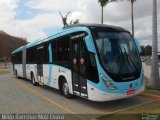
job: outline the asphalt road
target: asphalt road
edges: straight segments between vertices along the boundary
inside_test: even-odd
[[[43,113],[48,114],[67,114],[64,119],[71,119],[71,118],[75,120],[78,119],[82,119],[87,116],[87,119],[93,117],[101,115],[108,114],[132,107],[141,105],[142,104],[146,104],[152,102],[153,102],[153,100],[146,98],[138,96],[135,96],[130,98],[119,100],[107,102],[95,102],[84,99],[85,98],[76,97],[72,99],[67,99],[60,95],[58,91],[49,87],[45,86],[33,86],[31,82],[28,80],[20,79],[16,79],[13,75],[9,74],[5,74],[7,75],[0,75],[0,113],[11,114],[21,113],[24,114],[35,114],[39,113],[39,114]]]

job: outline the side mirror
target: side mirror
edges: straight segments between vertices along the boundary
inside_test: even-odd
[[[138,52],[141,53],[142,53],[142,50],[138,41],[135,37],[134,40],[138,49]]]

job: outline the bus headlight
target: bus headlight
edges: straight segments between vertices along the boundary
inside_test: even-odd
[[[105,84],[109,89],[113,90],[117,89],[113,84],[109,82],[109,81],[105,76],[101,74],[101,78],[102,78]]]

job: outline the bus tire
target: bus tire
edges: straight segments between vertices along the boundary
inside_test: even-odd
[[[19,77],[16,69],[15,74],[17,79],[19,79]]]
[[[35,81],[35,78],[33,72],[31,75],[31,80],[33,85],[36,86],[39,84]]]
[[[63,94],[66,98],[71,99],[72,97],[72,96],[69,92],[69,88],[68,84],[66,80],[64,80],[63,83],[62,88]]]

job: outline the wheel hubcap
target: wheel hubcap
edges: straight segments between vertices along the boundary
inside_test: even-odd
[[[68,89],[68,84],[66,83],[64,83],[63,88],[64,94],[67,95],[68,93],[69,87]]]
[[[34,77],[32,77],[32,82],[34,85],[35,82]]]

